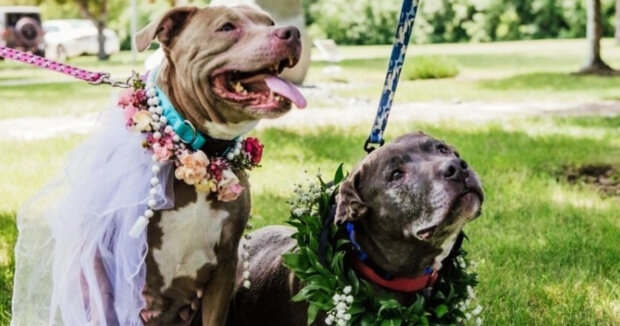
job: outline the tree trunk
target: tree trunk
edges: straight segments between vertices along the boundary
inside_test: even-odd
[[[600,50],[600,43],[602,36],[602,23],[601,4],[601,0],[586,0],[587,4],[587,38],[589,46],[588,58],[584,67],[580,71],[580,73],[589,74],[607,74],[613,70],[602,60]]]
[[[616,18],[615,25],[615,34],[616,44],[620,45],[620,0],[616,0],[615,11],[616,9],[615,18]]]
[[[98,55],[99,60],[107,60],[109,57],[105,50],[105,34],[104,36],[105,23],[101,22],[97,22],[98,38],[98,44],[99,48]]]
[[[99,60],[106,60],[110,57],[105,53],[105,39],[104,30],[106,25],[107,17],[107,8],[108,0],[104,0],[95,2],[89,4],[89,0],[74,0],[78,6],[80,13],[84,18],[92,21],[95,25],[97,29],[98,33],[97,40],[98,38],[98,56]]]

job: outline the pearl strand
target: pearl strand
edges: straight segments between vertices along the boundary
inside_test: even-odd
[[[161,170],[157,156],[153,155],[152,159],[154,163],[151,167],[151,171],[153,175],[150,181],[151,186],[147,203],[147,207],[141,216],[140,215],[130,230],[129,235],[134,238],[138,238],[144,231],[148,225],[149,221],[154,215],[154,211],[157,204],[156,195],[158,194],[160,181],[158,175]],[[159,140],[162,136],[162,132],[169,134],[173,132],[172,127],[167,125],[167,119],[164,115],[162,117],[163,109],[160,105],[160,101],[156,93],[154,85],[150,82],[148,82],[145,87],[145,92],[147,96],[147,104],[150,106],[148,110],[152,119],[151,126],[153,130],[152,137]],[[181,140],[177,135],[173,135],[173,142],[177,143]]]
[[[228,161],[232,161],[235,157],[241,154],[242,146],[242,145],[244,138],[242,137],[237,137],[235,140],[235,144],[233,148],[228,150],[228,151],[225,156]]]
[[[242,245],[242,250],[241,254],[242,262],[242,266],[243,288],[249,289],[251,285],[250,276],[250,266],[249,257],[250,259],[249,250],[250,246],[248,241],[251,240],[251,236],[249,233],[244,235],[245,241]],[[245,228],[249,231],[252,229],[252,224],[248,221]],[[248,218],[251,219],[251,216]]]

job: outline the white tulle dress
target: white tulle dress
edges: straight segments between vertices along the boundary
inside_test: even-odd
[[[129,237],[129,230],[146,207],[150,188],[152,154],[142,147],[143,135],[128,132],[120,108],[113,108],[100,117],[93,135],[71,153],[63,170],[18,212],[17,223],[19,234],[15,251],[16,259],[12,326],[60,325],[76,326],[85,325],[121,325],[126,326],[143,325],[138,314],[145,304],[141,295],[145,282],[145,258],[147,251],[146,233],[136,238]],[[160,181],[156,210],[173,207],[171,165],[163,165],[157,175]]]

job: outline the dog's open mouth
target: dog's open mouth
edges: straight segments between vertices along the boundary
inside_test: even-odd
[[[259,70],[253,71],[226,70],[218,73],[212,76],[212,88],[215,94],[228,101],[239,103],[243,104],[254,109],[267,110],[274,109],[289,105],[293,103],[300,108],[304,108],[307,104],[305,99],[297,87],[279,76],[283,69],[293,67],[296,63],[295,58],[289,57],[277,63]]]

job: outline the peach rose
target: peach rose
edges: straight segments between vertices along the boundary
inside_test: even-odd
[[[150,123],[152,122],[151,114],[147,111],[142,110],[137,112],[133,115],[134,126],[132,128],[133,130],[141,132],[144,131],[150,131],[151,127]]]
[[[193,185],[198,183],[207,176],[207,172],[206,167],[209,163],[209,160],[205,153],[199,150],[191,154],[185,152],[180,156],[179,160],[181,165],[175,169],[175,178],[185,181],[188,184]]]

